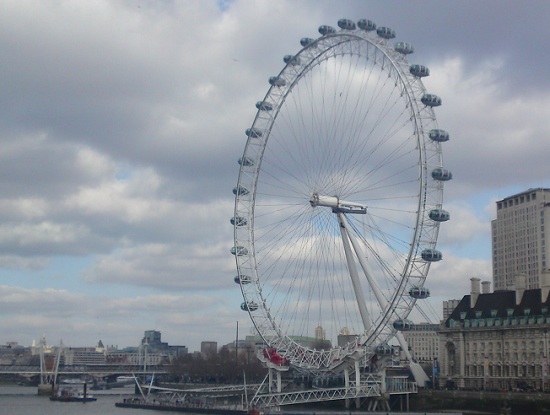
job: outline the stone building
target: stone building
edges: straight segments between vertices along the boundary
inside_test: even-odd
[[[403,332],[403,335],[411,351],[414,360],[420,364],[425,368],[430,368],[431,372],[434,359],[438,357],[439,353],[439,337],[438,333],[440,326],[439,324],[425,323],[420,323],[418,324],[414,324],[410,330]]]
[[[519,275],[515,277],[516,284],[513,290],[490,292],[489,282],[484,282],[482,291],[479,278],[471,278],[471,293],[463,298],[440,329],[439,380],[439,387],[454,387],[470,389],[501,390],[531,389],[548,391],[548,333],[550,326],[550,301],[548,297],[550,289],[550,278],[545,277],[541,281],[541,288],[527,289],[527,276]]]

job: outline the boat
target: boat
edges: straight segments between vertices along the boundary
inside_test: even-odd
[[[67,402],[90,402],[97,401],[97,398],[84,392],[76,392],[70,389],[63,389],[55,394],[49,397],[51,401]]]
[[[137,379],[133,376],[118,376],[116,379],[116,383],[118,384],[129,385],[134,385],[135,383],[135,379]]]

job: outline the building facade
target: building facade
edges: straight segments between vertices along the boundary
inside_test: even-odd
[[[438,332],[440,328],[440,324],[424,323],[419,323],[412,326],[411,330],[405,331],[404,330],[403,335],[411,351],[413,359],[424,367],[432,367],[434,360],[439,354],[439,339]]]
[[[491,222],[492,236],[492,258],[494,291],[505,290],[514,285],[516,276],[521,274],[527,276],[527,287],[531,289],[540,287],[541,275],[546,272],[550,272],[550,245],[546,241],[545,223],[550,222],[550,189],[538,188],[528,190],[496,202],[497,218]]]
[[[200,351],[203,355],[207,356],[212,355],[216,355],[217,353],[217,342],[215,341],[202,341],[201,344],[201,349]]]
[[[514,290],[489,292],[480,292],[479,279],[473,277],[471,294],[464,296],[458,306],[444,323],[439,332],[440,349],[439,358],[439,386],[483,390],[550,390],[548,379],[548,360],[550,325],[550,301],[548,297],[550,290],[550,278],[541,280],[541,288],[527,289],[526,276],[518,276]]]

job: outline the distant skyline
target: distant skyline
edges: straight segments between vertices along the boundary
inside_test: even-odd
[[[48,0],[4,0],[0,6],[0,69],[3,81],[0,102],[0,345],[13,340],[27,345],[45,335],[49,344],[63,343],[74,347],[94,344],[101,339],[105,345],[138,345],[145,330],[160,330],[165,342],[200,351],[200,341],[215,339],[220,344],[233,342],[238,321],[241,339],[253,332],[248,315],[239,309],[243,297],[234,281],[235,263],[231,254],[233,197],[246,131],[256,114],[254,104],[266,94],[269,77],[282,70],[284,55],[298,52],[301,37],[317,37],[320,24],[337,25],[338,18],[368,18],[397,31],[396,41],[408,41],[416,48],[408,61],[429,66],[431,74],[423,83],[444,100],[436,111],[439,125],[451,134],[444,148],[444,163],[455,178],[445,186],[444,206],[453,219],[441,227],[438,246],[445,259],[431,268],[427,284],[432,294],[430,306],[441,317],[441,302],[468,294],[470,277],[492,280],[490,221],[496,217],[495,201],[531,188],[550,187],[550,79],[547,75],[550,2],[501,0],[443,2],[434,0],[390,1],[266,0],[202,1],[98,0],[77,3]]]

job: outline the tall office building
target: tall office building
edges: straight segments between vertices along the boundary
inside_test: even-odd
[[[454,310],[458,305],[460,302],[460,300],[456,299],[452,300],[449,300],[443,301],[442,307],[443,311],[443,320],[447,320]]]
[[[492,221],[492,248],[493,282],[495,291],[514,289],[517,275],[525,275],[527,289],[539,288],[543,273],[550,273],[548,259],[550,259],[550,244],[546,242],[545,223],[550,224],[550,189],[536,188],[506,198],[497,202],[497,218]]]

